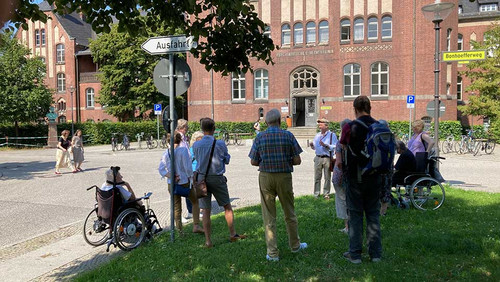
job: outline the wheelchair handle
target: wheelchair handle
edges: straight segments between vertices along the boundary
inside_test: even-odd
[[[98,188],[98,186],[96,185],[94,185],[86,189],[88,191],[94,188]]]

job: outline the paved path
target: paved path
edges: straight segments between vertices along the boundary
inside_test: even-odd
[[[36,280],[45,281],[67,279],[82,271],[90,269],[122,252],[116,250],[106,253],[103,247],[93,248],[85,243],[80,232],[84,219],[94,205],[94,194],[85,190],[89,186],[103,183],[103,173],[110,165],[119,165],[124,178],[129,181],[138,195],[149,191],[153,192],[151,206],[159,216],[162,225],[167,226],[170,208],[166,186],[157,173],[157,166],[163,150],[138,150],[111,152],[108,146],[96,146],[86,148],[85,156],[87,160],[84,164],[85,172],[73,174],[67,171],[62,176],[56,176],[53,170],[55,154],[54,150],[0,151],[0,188],[3,193],[3,200],[0,209],[0,272],[4,281],[21,281]],[[500,155],[483,155],[478,157],[448,154],[441,167],[442,174],[452,185],[466,189],[491,192],[500,192],[500,181],[492,173],[500,169]],[[247,155],[251,141],[246,145],[229,147],[232,158],[226,174],[233,206],[237,208],[260,203],[257,183],[258,173],[255,167],[250,166]],[[294,174],[294,191],[297,196],[312,194],[313,157],[315,152],[305,146],[306,140],[300,140],[304,150],[302,157],[303,161]],[[212,212],[220,212],[218,208]]]

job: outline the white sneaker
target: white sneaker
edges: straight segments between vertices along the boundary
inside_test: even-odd
[[[343,233],[348,234],[348,229],[347,228],[343,228],[343,229],[338,230]]]
[[[279,257],[271,257],[268,255],[266,255],[266,258],[268,261],[275,262],[279,261]]]
[[[192,213],[191,213],[187,212],[189,213],[184,217],[187,221],[187,219],[191,219],[192,217]]]
[[[307,248],[308,246],[308,244],[304,242],[305,243],[300,243],[299,248],[296,250],[292,250],[292,253],[296,253]]]

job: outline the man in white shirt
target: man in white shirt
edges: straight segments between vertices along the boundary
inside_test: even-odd
[[[314,151],[315,149],[314,168],[314,195],[317,199],[320,196],[322,175],[323,173],[325,178],[323,192],[323,197],[328,200],[330,199],[331,180],[330,159],[334,156],[335,148],[338,141],[336,134],[328,130],[329,122],[326,118],[317,119],[318,127],[320,130],[315,137],[313,141],[309,144]]]

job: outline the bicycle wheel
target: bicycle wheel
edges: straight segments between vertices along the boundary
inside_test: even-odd
[[[410,199],[412,203],[417,209],[424,210],[435,210],[442,206],[445,200],[445,191],[442,185],[435,179],[431,177],[423,177],[416,180],[412,185],[410,191]]]
[[[476,142],[473,143],[474,147],[472,152],[474,156],[476,156],[484,145],[483,146],[483,142],[474,141]]]
[[[114,237],[115,241],[119,248],[125,251],[131,250],[139,246],[143,240],[146,234],[146,223],[143,215],[138,209],[134,208],[128,208],[119,214],[115,222],[113,229]]]
[[[121,144],[120,142],[119,150],[123,150],[125,147],[122,142]]]
[[[230,141],[229,134],[226,132],[224,132],[222,136],[223,139],[227,147],[228,144],[229,146]]]
[[[491,140],[489,140],[485,142],[484,149],[486,154],[491,154],[494,150],[495,146],[495,142]]]
[[[158,141],[156,140],[152,140],[152,142],[153,148],[157,148],[158,146]]]
[[[153,145],[151,141],[147,141],[147,148],[149,149],[153,149]]]
[[[447,154],[451,151],[450,148],[451,146],[451,149],[453,145],[451,145],[449,141],[444,141],[443,143],[442,141],[442,146],[441,150],[443,154]]]
[[[107,241],[109,233],[109,225],[100,219],[97,214],[97,208],[96,208],[90,212],[86,219],[84,223],[83,232],[84,238],[87,243],[93,246],[99,246],[103,244]]]

